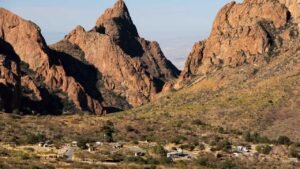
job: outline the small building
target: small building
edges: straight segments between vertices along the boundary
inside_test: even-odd
[[[182,156],[182,153],[175,151],[177,152],[173,152],[167,153],[167,158],[178,158]]]
[[[237,152],[240,153],[246,153],[250,152],[248,148],[244,146],[237,146],[236,149]]]
[[[87,143],[86,146],[88,147],[88,151],[91,152],[96,151],[96,146],[98,145],[94,144]]]
[[[191,158],[191,155],[187,154],[184,154],[182,149],[178,149],[177,151],[167,153],[167,158],[180,158],[184,157]]]

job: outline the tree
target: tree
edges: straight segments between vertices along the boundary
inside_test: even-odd
[[[280,136],[277,141],[278,144],[285,145],[290,145],[291,144],[291,140],[286,136]]]
[[[101,131],[103,135],[104,140],[107,142],[111,142],[113,141],[114,125],[112,122],[108,121],[102,128]]]
[[[252,142],[251,133],[248,131],[244,133],[243,136],[244,140],[248,142]]]

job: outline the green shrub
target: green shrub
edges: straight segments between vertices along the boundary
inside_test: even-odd
[[[226,134],[225,129],[222,127],[218,127],[218,129],[217,129],[219,133],[224,134]]]
[[[45,135],[40,133],[36,133],[38,134],[31,134],[27,135],[26,140],[26,144],[36,144],[40,142],[46,141],[47,139]]]
[[[196,125],[201,126],[206,124],[204,123],[200,120],[200,119],[196,119],[192,121],[193,126],[194,125]]]
[[[0,156],[2,157],[6,157],[10,156],[10,154],[8,150],[3,148],[0,148]]]
[[[135,132],[136,131],[135,128],[131,127],[133,126],[128,125],[127,127],[126,125],[126,131],[129,132]]]
[[[271,141],[265,136],[260,136],[258,133],[254,132],[256,133],[252,133],[248,131],[243,134],[243,138],[246,142],[261,143],[270,143]]]
[[[187,140],[187,138],[183,136],[179,135],[176,135],[171,141],[171,143],[177,144],[181,144],[182,142]]]
[[[228,140],[224,140],[222,141],[217,143],[216,150],[220,150],[227,151],[231,150],[231,144]]]
[[[191,151],[195,149],[195,146],[192,144],[183,144],[185,145],[180,145],[180,148],[183,149]]]
[[[29,160],[31,158],[29,154],[25,153],[21,153],[20,156],[21,159],[24,160]]]
[[[79,137],[75,140],[77,141],[77,146],[82,149],[83,149],[83,150],[88,148],[86,144],[89,143],[95,142],[95,140],[90,138],[84,137]]]
[[[291,156],[294,158],[298,158],[300,161],[300,151],[294,150],[291,151]]]
[[[285,145],[290,145],[292,143],[290,139],[286,136],[280,136],[277,141],[278,144]]]
[[[103,136],[104,141],[108,142],[112,142],[113,140],[113,134],[115,130],[114,129],[114,124],[112,122],[108,121],[109,122],[105,122],[107,123],[102,127],[101,132]]]
[[[199,144],[199,149],[201,150],[205,150],[205,145],[203,144]]]
[[[251,133],[248,131],[243,134],[243,139],[247,142],[252,142],[252,140]]]
[[[154,153],[161,156],[166,156],[167,152],[162,145],[158,145],[154,147],[153,148],[153,153]]]
[[[295,143],[294,144],[295,147],[300,147],[300,142],[297,142]]]
[[[209,160],[206,158],[201,158],[197,160],[198,165],[203,166],[204,166],[208,167],[209,165]]]
[[[268,155],[271,151],[272,149],[272,147],[268,145],[264,145],[262,146],[257,146],[256,149],[258,153],[259,151],[259,153]]]

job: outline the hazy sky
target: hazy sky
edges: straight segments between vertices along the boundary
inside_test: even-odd
[[[131,16],[138,29],[140,36],[144,37],[149,40],[155,40],[159,42],[166,56],[180,68],[182,68],[185,60],[193,45],[197,41],[204,39],[208,36],[211,29],[212,23],[219,9],[231,0],[125,0],[131,14]],[[97,19],[103,12],[107,8],[112,6],[117,0],[0,0],[0,6],[10,10],[24,18],[32,21],[39,25],[48,44],[57,42],[78,25],[81,25],[88,30],[94,26]]]

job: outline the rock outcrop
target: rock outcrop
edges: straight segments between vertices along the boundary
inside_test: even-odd
[[[285,5],[287,7],[291,14],[293,18],[294,22],[298,24],[300,30],[300,0],[279,0],[280,2],[281,3]]]
[[[223,67],[235,67],[246,64],[250,64],[261,65],[269,61],[273,53],[283,45],[285,38],[284,32],[293,24],[298,23],[299,17],[299,3],[295,0],[290,1],[278,0],[246,0],[242,3],[232,2],[223,7],[218,14],[214,22],[211,34],[207,40],[196,43],[188,57],[184,70],[181,75],[181,79],[186,79],[193,75],[205,74]],[[292,31],[297,34],[299,33],[293,29],[287,34],[293,34]]]
[[[79,26],[68,35],[64,40],[78,46],[83,51],[85,55],[84,57],[87,62],[95,66],[102,76],[106,88],[121,97],[126,99],[128,103],[134,106],[143,104],[152,99],[157,93],[161,91],[163,86],[166,82],[176,78],[179,74],[178,70],[163,54],[157,42],[150,42],[140,37],[134,24],[133,23],[124,1],[118,0],[114,7],[105,11],[105,12],[97,21],[95,28],[90,31],[86,31],[81,27]]]
[[[22,63],[28,64],[28,68],[33,71],[34,76],[33,79],[40,79],[41,83],[47,87],[45,87],[51,94],[55,91],[60,91],[56,93],[65,93],[71,101],[75,104],[76,108],[83,111],[87,111],[99,114],[103,114],[103,107],[99,98],[94,98],[89,95],[85,90],[83,86],[73,77],[67,74],[64,67],[59,63],[58,56],[52,55],[56,52],[52,52],[47,46],[41,34],[38,26],[31,22],[27,21],[8,11],[2,8],[0,10],[0,38],[7,43],[12,46],[16,54],[20,59]],[[26,82],[23,84],[31,84]]]
[[[21,98],[21,92],[20,71],[20,61],[18,57],[15,53],[12,47],[1,39],[0,40],[0,107],[1,111],[11,112],[17,110],[19,110],[20,106]]]

